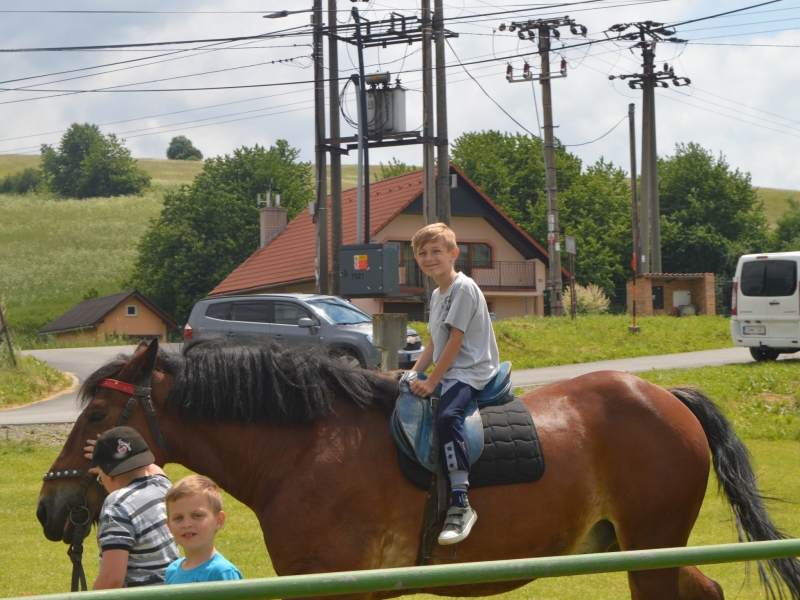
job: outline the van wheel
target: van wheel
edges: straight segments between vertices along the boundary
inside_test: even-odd
[[[779,351],[774,349],[769,348],[753,347],[749,347],[750,353],[753,359],[759,362],[769,361],[773,361],[777,359],[780,353]]]
[[[348,349],[336,349],[334,352],[334,356],[341,362],[347,366],[355,369],[363,367],[361,361],[355,351]]]

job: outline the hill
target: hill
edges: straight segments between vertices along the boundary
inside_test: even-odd
[[[135,259],[135,249],[139,239],[162,208],[164,193],[189,183],[202,168],[201,162],[170,161],[159,159],[139,159],[139,163],[153,178],[152,189],[142,196],[72,200],[59,200],[43,195],[10,196],[0,195],[0,292],[14,334],[32,341],[40,328],[82,299],[85,294],[95,288],[101,296],[121,291],[123,281],[128,275]],[[786,197],[800,198],[800,192],[760,188],[759,196],[764,200],[770,222],[774,223],[787,207]],[[37,156],[0,156],[0,177],[39,164]],[[356,184],[356,165],[343,166],[343,188],[348,189]],[[373,176],[380,173],[380,165],[369,170]]]

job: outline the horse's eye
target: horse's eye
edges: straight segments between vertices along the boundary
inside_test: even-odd
[[[96,411],[92,412],[89,418],[89,422],[92,424],[97,424],[104,420],[106,416],[106,413]]]

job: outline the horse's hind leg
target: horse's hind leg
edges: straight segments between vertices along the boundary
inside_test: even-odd
[[[694,566],[680,568],[679,578],[680,600],[724,600],[724,595],[721,586],[717,583],[703,574]]]

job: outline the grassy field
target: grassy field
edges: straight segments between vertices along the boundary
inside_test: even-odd
[[[16,369],[6,355],[0,357],[0,410],[20,406],[46,398],[69,387],[73,382],[70,377],[50,367],[33,357],[16,356],[17,365]]]
[[[654,371],[646,374],[646,378],[661,385],[697,384],[721,406],[743,436],[753,457],[761,491],[787,502],[770,504],[771,514],[778,526],[794,536],[800,536],[800,442],[796,436],[799,399],[797,361],[668,371]],[[4,441],[0,434],[0,528],[6,532],[6,543],[0,545],[0,597],[63,592],[68,590],[70,568],[64,545],[46,542],[35,518],[35,504],[41,484],[40,474],[48,469],[58,452],[58,446],[47,446],[29,441]],[[228,519],[225,529],[218,537],[218,549],[237,565],[247,578],[268,577],[274,574],[256,518],[246,507],[226,496],[225,502]],[[504,600],[592,598],[598,600],[621,600],[629,598],[625,574],[607,574],[541,580],[497,597]],[[729,505],[717,494],[716,483],[712,476],[701,512],[690,539],[690,546],[737,542]],[[722,585],[728,598],[761,600],[766,597],[755,576],[745,582],[745,567],[740,563],[704,566],[703,571]],[[761,427],[746,427],[753,405],[783,402],[782,414],[774,411],[763,413]],[[85,565],[90,582],[97,574],[97,549],[93,536],[86,543]],[[174,481],[189,472],[179,465],[168,465],[167,472]],[[781,415],[793,414],[794,422],[788,422]],[[419,594],[418,600],[431,597]]]
[[[615,359],[724,348],[731,347],[728,318],[699,316],[678,319],[664,316],[639,318],[636,323],[641,327],[641,333],[634,335],[627,330],[631,318],[624,315],[582,316],[575,320],[568,319],[531,317],[510,319],[493,323],[501,360],[511,361],[515,369],[523,369]],[[426,323],[414,322],[409,325],[421,334],[424,344],[430,341]]]
[[[770,188],[758,188],[757,192],[759,197],[764,203],[766,217],[771,226],[774,228],[778,220],[789,207],[787,198],[791,198],[796,201],[800,201],[800,191],[786,190]]]

